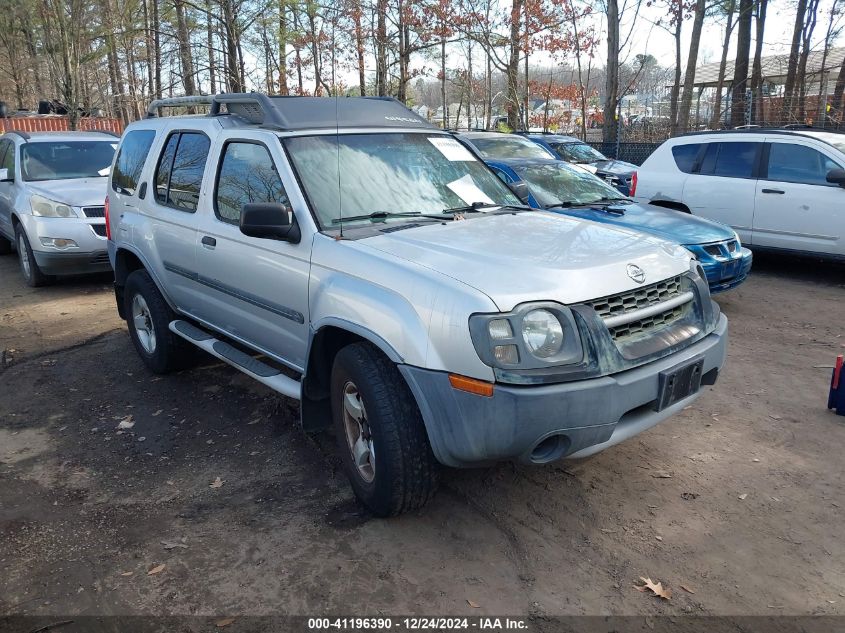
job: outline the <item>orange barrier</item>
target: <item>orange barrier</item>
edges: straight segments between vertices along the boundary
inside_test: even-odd
[[[15,130],[26,132],[70,131],[68,116],[44,115],[37,116],[21,116],[6,118],[0,118],[0,133]],[[114,132],[119,135],[122,131],[122,126],[119,119],[111,118],[79,118],[77,125],[77,131],[87,131],[98,130]]]

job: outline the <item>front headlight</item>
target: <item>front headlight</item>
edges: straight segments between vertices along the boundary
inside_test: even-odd
[[[510,313],[475,314],[470,317],[469,324],[472,341],[480,359],[488,366],[505,369],[536,369],[580,363],[584,356],[580,335],[572,312],[568,307],[552,302],[537,302],[519,305]]]
[[[534,356],[541,359],[549,358],[559,352],[563,345],[564,339],[563,327],[554,314],[544,309],[536,309],[523,316],[522,323],[522,337],[529,352]]]
[[[49,199],[39,195],[33,195],[30,200],[32,215],[43,217],[59,217],[63,218],[76,217],[78,216],[71,206],[55,201]]]

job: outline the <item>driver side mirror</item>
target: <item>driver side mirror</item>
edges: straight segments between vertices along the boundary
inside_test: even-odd
[[[0,171],[0,182],[11,182],[14,180],[13,175],[9,175],[9,170],[6,168],[2,168]]]
[[[246,203],[241,210],[239,226],[242,233],[248,236],[259,238],[273,239],[285,241],[292,243],[299,243],[301,236],[301,232],[291,207],[280,203],[262,202],[264,203]]]
[[[510,190],[519,198],[522,203],[527,205],[529,202],[529,192],[527,184],[523,181],[519,181],[514,183],[507,183]]]
[[[826,177],[827,182],[831,183],[836,184],[840,187],[845,188],[845,169],[840,169],[839,168],[830,170],[827,174]]]

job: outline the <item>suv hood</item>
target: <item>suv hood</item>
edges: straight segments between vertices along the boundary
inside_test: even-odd
[[[537,211],[497,215],[407,229],[360,240],[360,244],[429,268],[469,285],[489,296],[502,311],[508,311],[520,303],[546,300],[572,304],[622,292],[640,286],[627,275],[627,264],[637,264],[645,273],[644,286],[688,271],[691,258],[686,250],[672,243],[624,228]]]
[[[32,181],[26,184],[30,192],[67,205],[80,207],[85,206],[103,206],[107,191],[107,177],[94,178],[50,180],[40,181]]]

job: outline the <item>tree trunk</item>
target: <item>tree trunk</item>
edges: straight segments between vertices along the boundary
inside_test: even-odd
[[[520,57],[521,41],[521,32],[520,25],[522,13],[523,0],[512,0],[510,31],[510,54],[506,72],[508,96],[508,107],[507,116],[508,126],[515,131],[520,126],[518,83],[518,69]],[[617,0],[609,0],[613,3]]]
[[[148,95],[152,95],[154,90],[154,84],[155,80],[154,76],[153,55],[153,37],[152,30],[159,27],[151,25],[148,3],[148,0],[143,0],[142,4],[143,10],[144,30],[145,62],[147,70],[147,80],[148,84],[147,89]]]
[[[797,116],[798,122],[806,122],[806,93],[807,89],[806,80],[806,71],[808,58],[812,44],[812,38],[817,21],[819,0],[809,0],[804,24],[802,30],[802,49],[799,57],[796,80],[797,103],[795,108]]]
[[[279,32],[278,36],[279,44],[279,95],[288,95],[287,76],[288,72],[287,65],[287,43],[288,39],[287,12],[287,0],[279,0]]]
[[[765,111],[763,97],[762,61],[762,53],[765,24],[768,0],[758,0],[758,8],[756,17],[755,46],[755,52],[752,67],[751,88],[754,100],[752,112],[752,123],[757,124],[763,123],[765,116]]]
[[[845,59],[843,59],[837,78],[832,99],[832,106],[834,110],[837,121],[837,127],[841,129],[845,121],[845,117],[843,117],[843,112],[845,112],[845,104],[843,104],[843,97],[845,94]]]
[[[616,119],[619,85],[619,57],[620,37],[618,0],[607,0],[606,10],[608,29],[606,76],[604,108],[603,135],[603,142],[613,142],[617,139],[618,129]]]
[[[797,84],[798,64],[802,32],[807,8],[808,0],[798,0],[794,25],[786,78],[784,83],[783,116],[785,122],[791,122],[795,117],[795,100]]]
[[[359,86],[360,95],[365,97],[366,93],[365,62],[365,45],[361,17],[362,19],[362,7],[360,1],[356,1],[353,10],[355,44],[357,59],[357,63]]]
[[[236,26],[234,22],[234,12],[232,4],[232,0],[221,0],[221,6],[224,18],[223,23],[225,30],[226,70],[228,89],[232,92],[241,92],[243,91],[238,64],[238,47],[236,35]]]
[[[441,93],[443,129],[447,129],[449,126],[448,110],[446,98],[446,38],[441,36],[441,69],[440,73],[441,77]]]
[[[216,63],[214,49],[214,31],[212,19],[212,11],[211,0],[206,0],[205,6],[206,10],[206,42],[207,50],[210,94],[217,94],[216,68]]]
[[[738,30],[737,51],[734,76],[732,81],[731,126],[735,127],[745,124],[747,103],[746,92],[748,81],[751,31],[751,21],[753,6],[753,0],[740,0],[737,26]]]
[[[696,4],[692,31],[681,102],[678,124],[678,128],[682,131],[688,131],[690,114],[696,69],[702,29],[706,9],[705,0],[697,0]],[[699,125],[696,114],[695,126]]]
[[[155,71],[155,98],[159,100],[162,96],[162,83],[161,60],[160,29],[160,23],[159,0],[151,0],[153,9],[152,22],[152,26],[154,30],[154,49]]]
[[[387,96],[387,29],[386,24],[387,0],[377,0],[377,20],[376,43],[376,88],[377,96]]]
[[[675,58],[674,79],[670,95],[670,123],[672,136],[678,133],[678,112],[681,83],[681,40],[683,20],[683,8],[680,4],[681,0],[675,0],[678,14],[676,18],[674,35],[675,47]]]
[[[177,22],[177,37],[179,52],[180,63],[182,74],[182,80],[186,95],[196,95],[196,90],[193,61],[191,52],[189,35],[186,17],[184,0],[173,0]]]
[[[727,57],[729,49],[731,37],[734,25],[733,19],[736,8],[736,0],[730,0],[727,10],[725,36],[724,38],[714,103],[709,126],[712,129],[716,129],[719,124],[721,116],[721,106],[726,70]],[[768,0],[760,0],[761,4]]]

